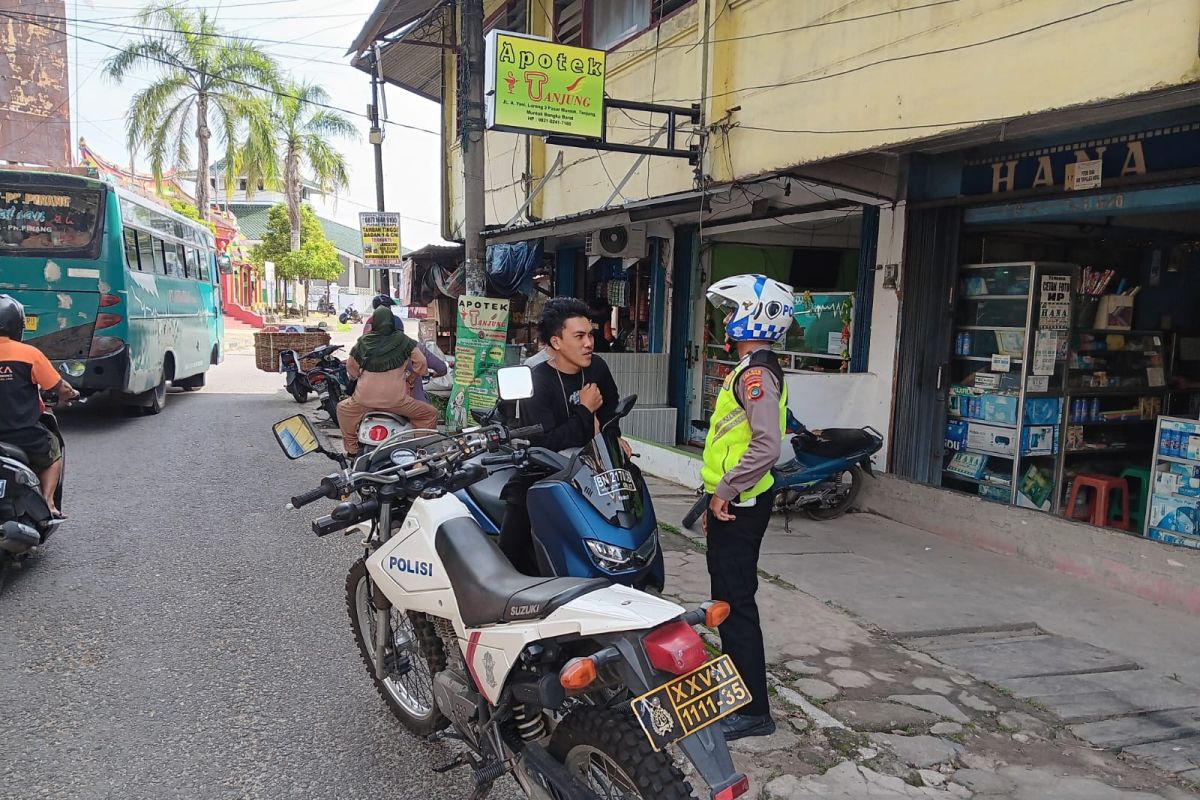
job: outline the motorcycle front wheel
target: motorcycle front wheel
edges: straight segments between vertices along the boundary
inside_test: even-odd
[[[574,709],[556,727],[548,748],[550,754],[600,797],[638,798],[642,800],[696,800],[692,788],[667,752],[655,752],[644,733],[629,713],[614,709],[591,706]]]
[[[347,577],[347,604],[352,630],[366,668],[379,693],[392,712],[411,733],[418,736],[428,736],[446,727],[450,722],[437,708],[433,693],[433,675],[446,667],[446,659],[442,642],[430,620],[424,615],[390,608],[386,613],[377,609],[371,599],[369,576],[364,561],[360,558],[352,567]],[[386,621],[392,630],[385,658],[390,674],[382,680],[377,679],[375,667],[375,626]]]
[[[824,521],[831,520],[841,516],[851,507],[861,490],[863,481],[863,474],[860,466],[854,465],[833,478],[839,483],[835,502],[827,505],[822,503],[805,506],[804,510],[812,519]]]

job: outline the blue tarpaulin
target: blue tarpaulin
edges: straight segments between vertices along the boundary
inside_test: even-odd
[[[534,241],[491,245],[487,247],[487,281],[498,296],[511,297],[518,295],[531,296],[533,292],[533,275],[543,256],[543,239],[538,239]]]

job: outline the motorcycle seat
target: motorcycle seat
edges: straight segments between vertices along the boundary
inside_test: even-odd
[[[849,456],[859,453],[868,453],[878,449],[878,440],[868,431],[861,429],[823,429],[818,435],[811,432],[794,435],[792,442],[794,451],[798,454],[831,459]]]
[[[526,576],[515,568],[472,518],[460,517],[445,522],[437,529],[435,547],[455,593],[464,625],[469,628],[534,619],[544,619],[567,603],[584,595],[611,585],[608,580],[601,578],[551,578]]]
[[[26,466],[30,466],[30,461],[27,453],[22,449],[14,445],[0,442],[0,456],[10,458],[17,461]]]

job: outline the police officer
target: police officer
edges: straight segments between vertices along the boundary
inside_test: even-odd
[[[726,740],[772,734],[776,727],[770,715],[763,636],[755,597],[758,587],[757,564],[762,540],[772,511],[772,467],[778,461],[787,415],[787,393],[781,367],[770,346],[783,338],[792,322],[792,288],[762,275],[741,275],[715,282],[706,293],[710,303],[727,312],[724,321],[727,338],[735,345],[739,363],[727,376],[717,398],[704,448],[702,474],[705,490],[711,497],[703,522],[708,544],[707,561],[714,599],[728,601],[732,613],[719,629],[723,651],[730,655],[752,696],[751,703],[722,720]]]

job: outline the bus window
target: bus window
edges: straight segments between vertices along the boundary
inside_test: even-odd
[[[139,258],[139,269],[143,271],[154,271],[154,263],[152,254],[153,250],[153,240],[149,233],[138,229],[137,234]]]
[[[125,256],[127,267],[131,270],[141,270],[138,254],[137,233],[134,229],[125,228],[123,233]]]
[[[193,277],[206,282],[208,281],[207,252],[203,250],[197,250],[193,248],[189,252],[190,263],[194,265],[193,273]]]
[[[178,246],[175,243],[163,242],[164,257],[166,265],[166,275],[180,278],[185,277],[183,266],[180,261]]]
[[[189,262],[189,257],[188,248],[181,244],[177,246],[179,262],[182,268],[184,277],[192,278],[196,277],[195,270],[195,264],[194,259]]]
[[[153,250],[154,270],[157,275],[167,275],[167,263],[163,252],[164,242],[160,239],[154,237],[153,244]]]

